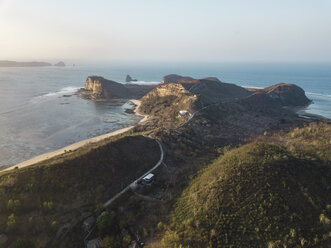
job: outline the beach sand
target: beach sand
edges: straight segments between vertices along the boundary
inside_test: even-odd
[[[0,170],[0,172],[7,171],[17,168],[22,168],[33,165],[40,162],[53,158],[53,157],[58,156],[64,154],[69,151],[74,151],[84,146],[102,141],[103,140],[126,132],[134,128],[134,126],[124,128],[92,138],[83,140],[78,142],[62,148],[48,153],[42,154],[33,158],[14,165],[2,170]],[[142,101],[138,100],[131,100],[129,101],[136,105],[135,109],[134,110],[135,114],[144,117],[137,123],[142,123],[146,121],[147,121],[148,117],[147,115],[143,115],[139,113],[138,114],[138,109]]]

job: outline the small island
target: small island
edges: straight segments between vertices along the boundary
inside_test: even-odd
[[[62,61],[59,62],[55,64],[54,65],[54,66],[61,67],[65,67],[66,66],[64,62]]]
[[[137,79],[133,79],[130,75],[127,75],[126,78],[125,82],[130,83],[130,82],[134,82],[139,81]]]

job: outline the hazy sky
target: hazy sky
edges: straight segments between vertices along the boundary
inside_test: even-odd
[[[101,61],[105,60],[160,61],[331,61],[331,0],[118,0],[0,0],[0,59],[33,60],[61,59],[65,60],[76,59]]]

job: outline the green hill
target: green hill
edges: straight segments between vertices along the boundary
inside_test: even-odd
[[[161,153],[158,145],[153,139],[138,135],[134,136],[115,137],[110,140],[84,147],[79,150],[36,165],[1,173],[0,178],[0,234],[5,233],[9,238],[9,244],[19,239],[23,239],[34,243],[36,247],[57,247],[52,241],[61,241],[68,229],[70,230],[76,226],[81,227],[81,221],[91,214],[105,202],[152,167],[159,159]],[[81,243],[77,244],[73,242],[82,242],[82,238],[70,242],[73,247],[81,247]],[[80,231],[79,237],[83,236]],[[24,247],[35,247],[31,245]]]
[[[331,182],[331,126],[326,124],[314,124],[301,129],[295,129],[291,133],[260,138],[259,140],[226,153],[201,172],[190,183],[176,202],[169,218],[161,243],[165,247],[323,247],[330,241],[331,223],[331,196],[330,192]]]

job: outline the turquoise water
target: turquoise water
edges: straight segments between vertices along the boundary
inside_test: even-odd
[[[164,75],[175,73],[200,78],[213,76],[217,77],[222,81],[250,87],[264,87],[281,82],[297,84],[306,91],[308,98],[312,99],[314,103],[307,108],[307,112],[331,118],[331,64],[274,64],[196,63],[173,63],[151,63],[149,64],[109,64],[58,68],[54,67],[32,68],[0,68],[0,166],[15,164],[40,154],[54,150],[81,140],[122,128],[137,122],[141,118],[128,114],[123,111],[130,106],[117,103],[97,103],[79,98],[72,94],[79,88],[83,87],[87,76],[92,75],[99,75],[122,83],[128,73],[142,83],[159,83]],[[64,95],[73,95],[65,98]]]

